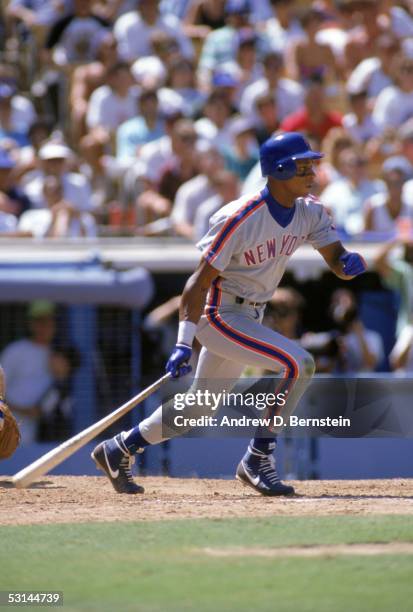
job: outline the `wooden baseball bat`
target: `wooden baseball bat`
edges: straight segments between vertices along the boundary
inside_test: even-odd
[[[127,402],[97,422],[88,427],[45,454],[13,476],[12,481],[16,488],[23,488],[28,486],[37,478],[44,475],[69,457],[113,423],[123,416],[156,391],[167,381],[172,377],[169,373],[163,376],[151,385],[136,395]]]

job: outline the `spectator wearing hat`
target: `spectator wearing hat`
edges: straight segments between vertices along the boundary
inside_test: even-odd
[[[38,402],[52,383],[52,374],[50,368],[50,360],[52,343],[56,333],[55,309],[54,305],[48,301],[39,300],[31,304],[27,311],[28,331],[28,336],[10,343],[3,351],[0,359],[4,371],[8,400],[11,408],[18,419],[23,444],[34,442],[36,435],[37,423],[39,416]]]
[[[301,85],[291,79],[283,77],[284,64],[282,55],[278,52],[271,52],[266,54],[263,60],[264,76],[253,83],[246,88],[240,102],[240,110],[242,115],[256,120],[258,119],[255,107],[257,98],[264,94],[268,94],[272,95],[278,114],[278,120],[281,121],[288,115],[297,111],[302,107],[304,99],[304,91]]]
[[[398,128],[406,121],[413,116],[413,58],[407,57],[403,55],[399,55],[394,58],[393,68],[394,84],[387,87],[381,91],[375,102],[373,110],[373,116],[375,120],[382,129],[393,128]]]
[[[140,147],[163,136],[165,132],[164,120],[160,117],[159,108],[158,96],[155,90],[147,90],[140,93],[138,104],[138,112],[136,116],[128,120],[119,126],[116,133],[116,154],[117,160],[123,164],[127,164],[137,158],[139,154]]]
[[[46,176],[43,183],[43,197],[46,204],[45,208],[28,210],[21,215],[18,226],[18,229],[26,235],[37,238],[78,238],[97,237],[95,220],[90,213],[78,210],[74,203],[64,199],[62,179],[55,176]]]
[[[296,131],[303,132],[320,143],[332,128],[342,126],[342,117],[339,112],[328,109],[327,98],[323,77],[319,75],[313,74],[308,80],[306,84],[306,91],[304,105],[300,110],[289,115],[281,122],[280,129],[287,132],[292,131]]]
[[[243,181],[257,162],[259,158],[258,144],[255,137],[254,126],[252,122],[244,117],[240,116],[233,119],[230,126],[230,133],[233,140],[232,146],[226,147],[223,151],[223,155],[225,163],[226,169],[236,175],[240,181]]]
[[[2,221],[3,231],[15,231],[17,220],[24,211],[28,210],[31,206],[31,201],[23,192],[19,185],[15,182],[14,169],[16,164],[11,155],[4,150],[0,148],[0,209],[2,213]]]
[[[50,140],[44,143],[41,147],[39,151],[40,168],[34,176],[24,184],[24,192],[30,199],[34,208],[46,208],[46,202],[44,196],[44,182],[46,177],[53,176],[62,181],[64,199],[72,203],[78,210],[85,211],[89,211],[93,209],[95,205],[92,195],[90,184],[87,178],[81,174],[69,171],[69,161],[74,158],[71,149],[64,144]]]
[[[392,156],[385,160],[382,166],[382,178],[386,187],[386,191],[375,194],[365,202],[364,211],[364,230],[369,231],[380,232],[384,234],[395,234],[397,229],[398,223],[401,218],[408,218],[413,224],[413,201],[408,202],[403,199],[403,186],[407,180],[413,178],[413,167],[405,157],[401,156]]]
[[[231,113],[235,113],[237,109],[236,102],[238,95],[238,90],[240,83],[240,71],[237,65],[229,62],[221,65],[213,72],[211,83],[211,93],[217,92],[224,97]]]
[[[163,31],[177,41],[182,55],[191,58],[193,57],[193,49],[190,41],[184,32],[181,23],[175,16],[170,14],[164,15],[160,14],[159,7],[160,0],[140,0],[137,4],[137,9],[129,12],[119,17],[115,23],[114,28],[114,33],[119,45],[119,53],[121,58],[128,62],[132,62],[138,58],[152,54],[151,39],[151,35],[156,31]]]
[[[36,120],[36,113],[31,101],[17,93],[17,87],[13,77],[2,80],[0,67],[0,140],[8,138],[14,141],[20,147],[28,144],[28,134],[31,124]]]

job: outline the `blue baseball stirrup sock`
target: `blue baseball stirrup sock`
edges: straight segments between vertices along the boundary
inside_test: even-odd
[[[151,444],[141,435],[139,425],[132,429],[127,432],[122,432],[122,439],[127,449],[130,454],[136,454],[140,448],[144,448]]]
[[[276,442],[276,437],[268,438],[264,438],[258,437],[250,440],[250,446],[266,455],[270,454],[274,450]]]

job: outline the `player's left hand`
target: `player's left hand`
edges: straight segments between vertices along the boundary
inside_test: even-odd
[[[367,270],[367,265],[365,260],[360,254],[356,253],[347,252],[339,258],[343,265],[343,273],[347,276],[356,276],[363,273]]]
[[[190,347],[186,345],[182,344],[176,344],[172,353],[166,365],[166,371],[171,374],[173,378],[178,378],[184,376],[192,371],[192,367],[188,363],[191,357],[192,351]]]

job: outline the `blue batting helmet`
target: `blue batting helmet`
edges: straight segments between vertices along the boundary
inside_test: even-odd
[[[262,144],[260,148],[260,164],[263,177],[270,176],[280,180],[288,180],[295,176],[297,168],[294,160],[303,159],[319,159],[323,157],[323,154],[312,150],[309,144],[303,136],[297,132],[287,132],[271,137]]]

